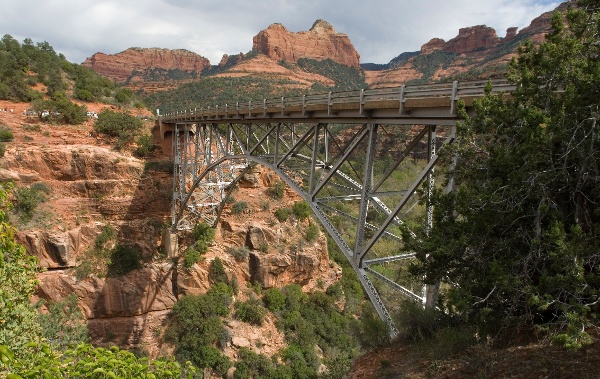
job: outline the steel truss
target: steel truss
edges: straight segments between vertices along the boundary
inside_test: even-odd
[[[304,123],[294,122],[245,122],[243,123],[180,123],[175,125],[173,136],[174,166],[174,181],[172,215],[173,229],[191,229],[199,220],[216,224],[226,198],[245,170],[257,163],[272,170],[303,199],[308,203],[325,230],[335,242],[352,266],[380,317],[387,322],[391,336],[396,336],[398,331],[380,293],[373,283],[373,278],[400,294],[428,306],[433,306],[438,287],[424,288],[421,283],[413,283],[400,273],[408,260],[415,256],[403,246],[402,231],[410,232],[407,225],[416,221],[424,222],[427,230],[432,227],[432,209],[427,202],[434,184],[433,169],[439,158],[439,150],[455,139],[455,127],[451,125],[419,126],[367,123],[342,124],[327,122]]]

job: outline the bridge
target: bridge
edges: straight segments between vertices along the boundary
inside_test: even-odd
[[[273,171],[308,204],[324,229],[335,242],[352,266],[380,317],[387,322],[391,337],[399,334],[387,307],[397,304],[398,294],[428,306],[434,306],[439,285],[424,286],[421,282],[410,279],[406,272],[406,260],[415,256],[404,247],[402,233],[411,233],[410,226],[420,223],[428,230],[432,227],[432,209],[428,201],[435,184],[434,171],[441,150],[456,139],[457,105],[459,100],[465,103],[467,112],[472,112],[473,100],[484,96],[487,81],[459,82],[355,91],[230,103],[160,115],[158,120],[161,136],[171,136],[174,159],[174,172],[172,214],[172,232],[193,228],[200,221],[216,224],[227,200],[241,177],[255,165],[261,165]],[[511,92],[515,87],[504,80],[492,81],[492,92]],[[374,280],[384,285],[376,287]]]

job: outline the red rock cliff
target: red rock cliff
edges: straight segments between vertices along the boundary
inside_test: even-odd
[[[96,53],[91,57],[86,59],[83,65],[92,69],[101,74],[119,82],[125,82],[134,70],[143,70],[151,68],[170,69],[177,69],[188,72],[200,72],[206,67],[211,66],[209,60],[195,53],[182,49],[173,50],[157,48],[130,48],[115,55],[100,53]]]
[[[296,61],[300,58],[310,58],[319,60],[328,59],[328,58],[345,65],[355,67],[359,67],[360,63],[360,57],[346,34],[336,32],[330,24],[322,20],[316,20],[309,32],[289,32],[282,24],[272,24],[267,29],[262,31],[253,38],[253,49],[260,52],[277,61],[281,60]]]
[[[502,39],[497,36],[496,32],[493,28],[481,25],[459,29],[459,34],[454,38],[446,42],[443,40],[436,37],[421,47],[421,53],[426,54],[436,50],[440,50],[457,53],[458,54],[470,52],[478,50],[491,48],[497,46]],[[516,33],[516,29],[512,28],[512,34]]]

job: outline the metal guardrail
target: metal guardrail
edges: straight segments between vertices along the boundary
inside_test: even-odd
[[[251,101],[244,103],[237,102],[180,111],[160,115],[162,122],[185,122],[218,120],[222,121],[243,119],[249,117],[283,117],[291,112],[301,113],[302,117],[308,117],[307,112],[318,109],[332,115],[336,108],[344,107],[358,110],[358,116],[363,116],[366,108],[391,109],[397,109],[399,114],[403,114],[403,106],[407,101],[419,99],[447,98],[451,113],[453,113],[457,100],[467,97],[484,97],[487,81],[473,81],[461,82],[455,81],[446,83],[419,85],[412,85],[396,87],[305,95],[296,97],[284,97]],[[492,80],[492,93],[509,92],[515,89],[514,85],[509,83],[506,79]],[[393,107],[391,102],[396,102]],[[432,106],[441,107],[437,104]]]

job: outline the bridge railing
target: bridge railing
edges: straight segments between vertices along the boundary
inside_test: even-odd
[[[483,96],[488,81],[475,81],[442,83],[404,86],[375,89],[322,93],[291,97],[283,97],[244,102],[245,103],[236,102],[193,109],[178,111],[161,115],[162,120],[166,122],[173,121],[178,122],[195,121],[210,118],[233,118],[245,116],[258,116],[280,112],[282,116],[289,110],[304,110],[316,107],[326,107],[330,109],[337,104],[356,104],[360,106],[372,101],[386,101],[390,100],[402,102],[412,99],[420,99],[438,97],[447,97],[454,101],[466,96],[475,97]],[[515,87],[505,79],[494,79],[492,83],[492,92],[511,92]]]

